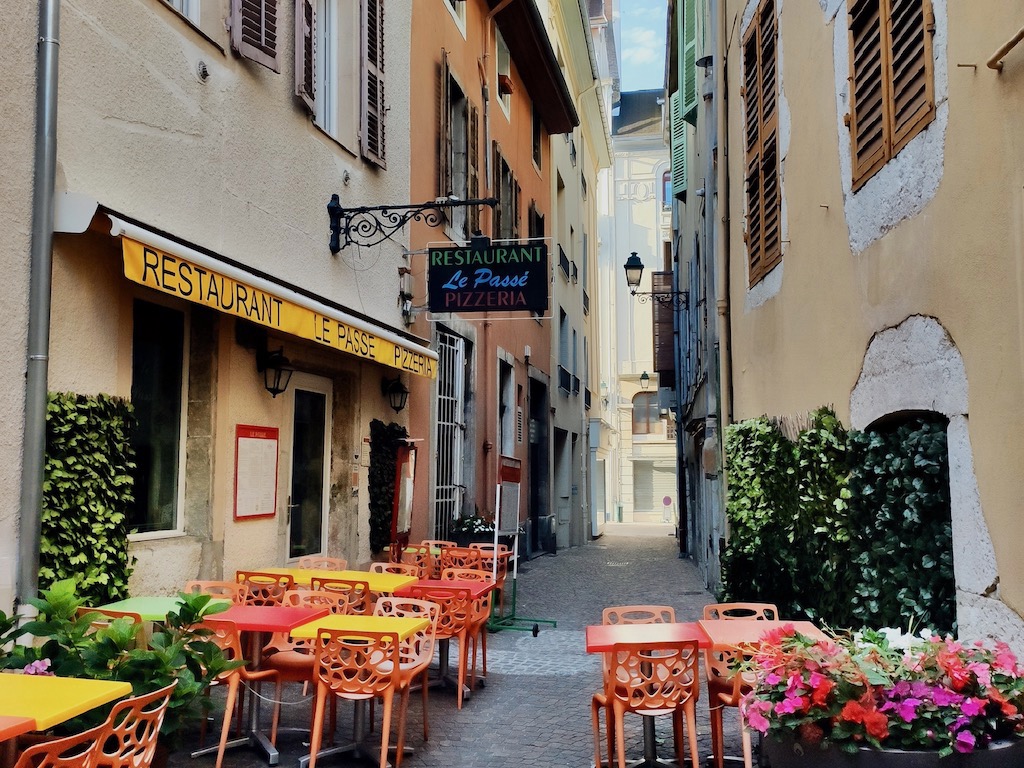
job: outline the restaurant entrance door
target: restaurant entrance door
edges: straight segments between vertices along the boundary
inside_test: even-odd
[[[331,383],[329,379],[296,372],[292,379],[291,451],[288,511],[288,558],[293,559],[306,555],[321,554],[325,552],[329,494],[331,391]]]

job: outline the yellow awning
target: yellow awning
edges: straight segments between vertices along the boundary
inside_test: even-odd
[[[111,235],[121,236],[125,277],[136,283],[228,314],[405,372],[433,379],[437,373],[437,354],[393,332],[315,300],[164,236],[108,214],[112,224]]]

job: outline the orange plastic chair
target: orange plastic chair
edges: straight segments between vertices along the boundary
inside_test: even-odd
[[[103,726],[97,741],[97,747],[90,760],[90,768],[150,768],[155,752],[159,733],[172,691],[176,685],[177,681],[155,691],[119,701],[115,704]]]
[[[138,648],[148,648],[148,634],[147,630],[148,624],[144,624],[141,616],[137,613],[116,611],[86,606],[80,606],[75,613],[78,618],[92,615],[90,623],[90,633],[109,627],[114,620],[125,619],[138,628],[135,638],[129,647]]]
[[[91,768],[100,737],[106,727],[105,723],[75,735],[43,742],[26,748],[19,756],[14,768]]]
[[[423,741],[429,740],[428,703],[428,671],[433,658],[436,641],[437,626],[440,610],[436,603],[420,599],[399,597],[380,597],[374,606],[374,615],[383,616],[426,618],[432,623],[427,630],[415,634],[400,643],[400,685],[404,688],[411,690],[411,685],[419,677],[421,686],[423,710]]]
[[[487,678],[487,624],[490,618],[493,598],[493,590],[473,602],[474,615],[473,624],[469,636],[472,642],[471,653],[470,689],[475,690],[477,649],[479,641],[482,658],[482,677]],[[441,575],[442,580],[471,581],[478,581],[492,583],[491,572],[469,568],[444,568]]]
[[[396,633],[360,632],[321,629],[318,634],[315,649],[315,672],[317,687],[315,700],[313,729],[311,734],[309,768],[315,768],[323,736],[324,709],[329,696],[358,701],[369,701],[381,696],[383,704],[380,768],[388,766],[388,749],[395,692],[400,692],[397,747],[394,768],[399,768],[403,756],[405,732],[405,717],[408,701],[408,688],[402,691],[400,682],[401,672],[400,642]]]
[[[481,569],[482,557],[480,550],[475,549],[468,547],[447,547],[441,549],[439,560],[440,572],[447,568],[470,568]]]
[[[468,638],[473,626],[474,608],[470,590],[411,586],[410,590],[413,597],[438,604],[439,611],[436,634],[436,641],[456,639],[459,645],[458,675],[457,684],[457,706],[461,710],[464,696],[465,680],[468,656],[467,652]]]
[[[420,545],[409,545],[402,551],[399,562],[416,565],[420,568],[424,578],[433,573],[433,558],[428,547]]]
[[[240,684],[269,679],[276,680],[279,674],[277,670],[269,669],[253,671],[244,666],[225,671],[217,677],[214,684],[227,686],[227,691],[219,744],[215,768],[221,768],[235,705]],[[238,660],[243,658],[239,633],[234,622],[209,619],[202,623],[201,627],[210,632],[208,641],[217,645],[228,660]],[[275,745],[280,711],[275,707],[272,723],[270,742]]]
[[[340,558],[317,555],[302,556],[298,560],[297,567],[301,569],[344,570],[346,570],[348,564],[346,559]]]
[[[186,583],[183,591],[190,594],[206,594],[213,597],[227,599],[236,604],[243,604],[247,590],[246,585],[240,582],[209,580],[193,580]]]
[[[246,590],[243,602],[248,605],[279,605],[286,590],[294,589],[294,578],[290,575],[238,570],[236,574],[236,581],[245,586]]]
[[[375,562],[370,565],[369,572],[378,573],[388,573],[415,577],[418,579],[423,578],[423,569],[418,565],[406,563],[382,562]]]
[[[724,768],[724,707],[738,707],[742,696],[751,689],[754,680],[732,672],[734,664],[741,660],[745,654],[735,648],[716,646],[705,651],[705,674],[709,699],[709,715],[715,768]],[[777,606],[769,603],[741,603],[707,604],[703,610],[703,620],[776,620],[779,616]],[[741,719],[741,740],[745,768],[752,768],[752,751],[750,733]]]
[[[504,598],[505,594],[504,587],[511,558],[513,554],[512,550],[504,544],[471,543],[469,548],[478,549],[481,553],[481,569],[494,576],[498,595],[499,615],[504,616]]]
[[[695,706],[699,692],[698,645],[696,641],[680,643],[654,643],[644,649],[631,645],[615,645],[610,655],[609,675],[603,692],[595,695],[592,710],[596,765],[601,767],[600,746],[599,709],[604,708],[612,711],[619,768],[625,768],[624,716],[628,711],[647,716],[672,715],[676,758],[678,764],[683,765],[683,721],[685,717],[692,768],[700,768],[697,748]]]
[[[456,542],[445,540],[440,540],[422,539],[419,546],[425,547],[430,560],[431,565],[429,570],[430,578],[439,578],[440,572],[440,560],[439,555],[432,554],[433,549],[441,550],[441,549],[458,546]]]
[[[327,591],[339,593],[344,599],[347,604],[344,609],[339,608],[333,612],[337,613],[366,615],[371,612],[373,601],[373,596],[367,581],[361,580],[329,579],[315,577],[311,579],[311,589],[315,591]]]

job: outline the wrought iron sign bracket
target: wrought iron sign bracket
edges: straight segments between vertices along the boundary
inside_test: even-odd
[[[389,205],[343,208],[338,194],[333,194],[327,206],[330,220],[330,252],[336,254],[348,245],[367,246],[376,245],[391,237],[411,220],[421,221],[432,227],[440,226],[446,219],[446,209],[486,205],[492,208],[498,203],[496,198],[473,199],[441,198],[422,204],[401,206]]]
[[[653,301],[658,304],[665,305],[671,304],[673,307],[678,308],[688,309],[689,291],[669,292],[647,292],[631,291],[631,295],[635,296],[640,304],[644,304]]]

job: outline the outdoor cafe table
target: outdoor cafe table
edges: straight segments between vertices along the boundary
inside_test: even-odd
[[[0,675],[0,717],[29,719],[33,727],[26,729],[43,731],[97,707],[128,695],[132,692],[131,683],[80,678],[4,673]]]
[[[137,614],[145,621],[164,621],[168,613],[178,611],[182,605],[181,597],[176,596],[138,596],[100,606],[99,610],[106,610]],[[221,598],[212,598],[211,603],[222,603],[227,604],[231,602]]]
[[[430,627],[430,621],[424,618],[410,617],[378,616],[332,614],[306,623],[291,630],[291,637],[298,639],[314,639],[322,629],[349,631],[356,633],[369,632],[395,632],[402,641],[416,633]],[[355,705],[354,735],[351,742],[322,749],[317,753],[317,760],[332,755],[351,752],[354,757],[372,758],[373,754],[364,750],[363,743],[366,734],[365,721],[365,700],[356,700]],[[300,768],[306,768],[310,761],[310,755],[300,758]],[[406,746],[407,752],[412,750]]]
[[[728,648],[756,648],[761,638],[765,633],[787,627],[791,627],[796,631],[813,639],[829,639],[831,637],[811,622],[807,621],[737,619],[717,619],[715,620],[702,620],[698,622],[701,628],[707,635],[712,646]]]
[[[324,616],[328,613],[328,609],[276,605],[262,606],[234,604],[224,612],[211,615],[210,620],[233,622],[240,632],[251,632],[256,634],[253,650],[253,666],[258,669],[261,661],[264,642],[262,635],[277,632],[288,632],[301,625]],[[235,746],[245,743],[259,748],[267,756],[269,766],[277,765],[280,757],[278,750],[259,729],[259,693],[254,689],[250,696],[249,730],[244,738],[228,742],[227,746]],[[219,745],[209,747],[193,752],[192,757],[216,751]]]
[[[592,625],[586,627],[586,652],[591,653],[610,653],[616,645],[625,645],[641,648],[651,644],[696,642],[701,650],[708,648],[710,644],[708,636],[697,623],[675,623]],[[633,768],[675,768],[679,765],[674,761],[667,761],[658,759],[654,717],[644,715],[643,720],[644,756],[641,760],[632,762]]]
[[[352,570],[306,569],[283,567],[260,568],[260,572],[271,574],[290,575],[299,586],[308,587],[312,578],[355,581],[362,581],[368,583],[370,591],[376,594],[392,594],[397,589],[404,585],[416,581],[415,577],[399,574]]]

